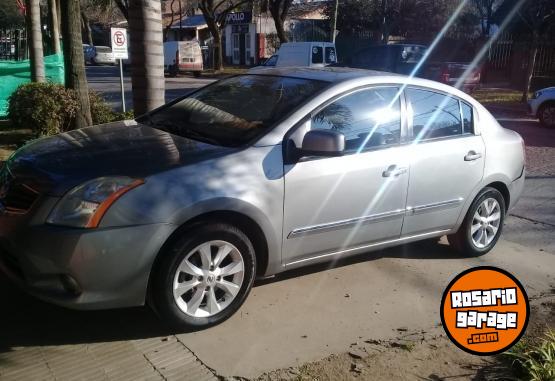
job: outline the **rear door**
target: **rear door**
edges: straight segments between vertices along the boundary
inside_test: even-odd
[[[407,88],[406,93],[409,130],[412,142],[409,146],[410,168],[410,176],[407,200],[407,212],[403,226],[402,236],[410,236],[426,232],[450,229],[456,224],[465,202],[479,184],[483,176],[485,148],[482,138],[473,132],[473,111],[471,106],[460,100],[443,93],[421,88]]]

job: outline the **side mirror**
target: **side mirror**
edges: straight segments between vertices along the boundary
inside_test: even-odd
[[[330,130],[309,130],[304,136],[301,149],[301,156],[318,156],[331,157],[343,155],[345,147],[345,137],[341,132]]]

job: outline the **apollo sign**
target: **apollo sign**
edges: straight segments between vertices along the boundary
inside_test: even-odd
[[[236,12],[227,14],[226,19],[226,23],[229,24],[243,24],[250,23],[252,20],[252,14],[249,10],[244,12]]]

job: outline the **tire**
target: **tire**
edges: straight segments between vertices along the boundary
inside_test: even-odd
[[[188,231],[185,236],[177,240],[160,255],[164,255],[154,269],[150,300],[153,304],[153,308],[164,322],[177,329],[194,330],[206,328],[221,323],[233,315],[245,301],[252,287],[256,272],[256,257],[252,243],[242,231],[228,224],[215,223],[200,226]],[[242,273],[238,271],[226,276],[220,275],[230,273],[239,269],[242,262]],[[223,258],[218,258],[221,249],[223,253],[229,251]],[[208,262],[218,265],[213,268],[209,268]]]
[[[544,103],[540,108],[538,111],[538,115],[540,122],[544,127],[551,128],[555,128],[555,102],[551,102],[547,103]]]
[[[472,257],[484,255],[494,247],[498,240],[502,232],[506,210],[506,204],[503,196],[497,189],[490,187],[486,187],[478,194],[471,205],[459,230],[454,234],[447,237],[451,246],[461,253],[467,256]],[[490,210],[483,205],[487,199]],[[495,218],[498,214],[498,219],[496,223]],[[480,235],[486,232],[486,236]],[[480,217],[480,219],[475,218]]]

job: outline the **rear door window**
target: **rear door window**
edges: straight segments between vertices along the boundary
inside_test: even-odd
[[[420,141],[424,141],[432,139],[450,137],[462,135],[463,131],[461,117],[461,111],[458,99],[442,94],[431,91],[410,88],[405,91],[412,110],[413,140]]]
[[[473,111],[471,106],[466,103],[460,101],[461,105],[461,111],[463,122],[463,133],[466,134],[470,133],[470,134],[474,133],[473,124],[474,124],[473,119]]]

